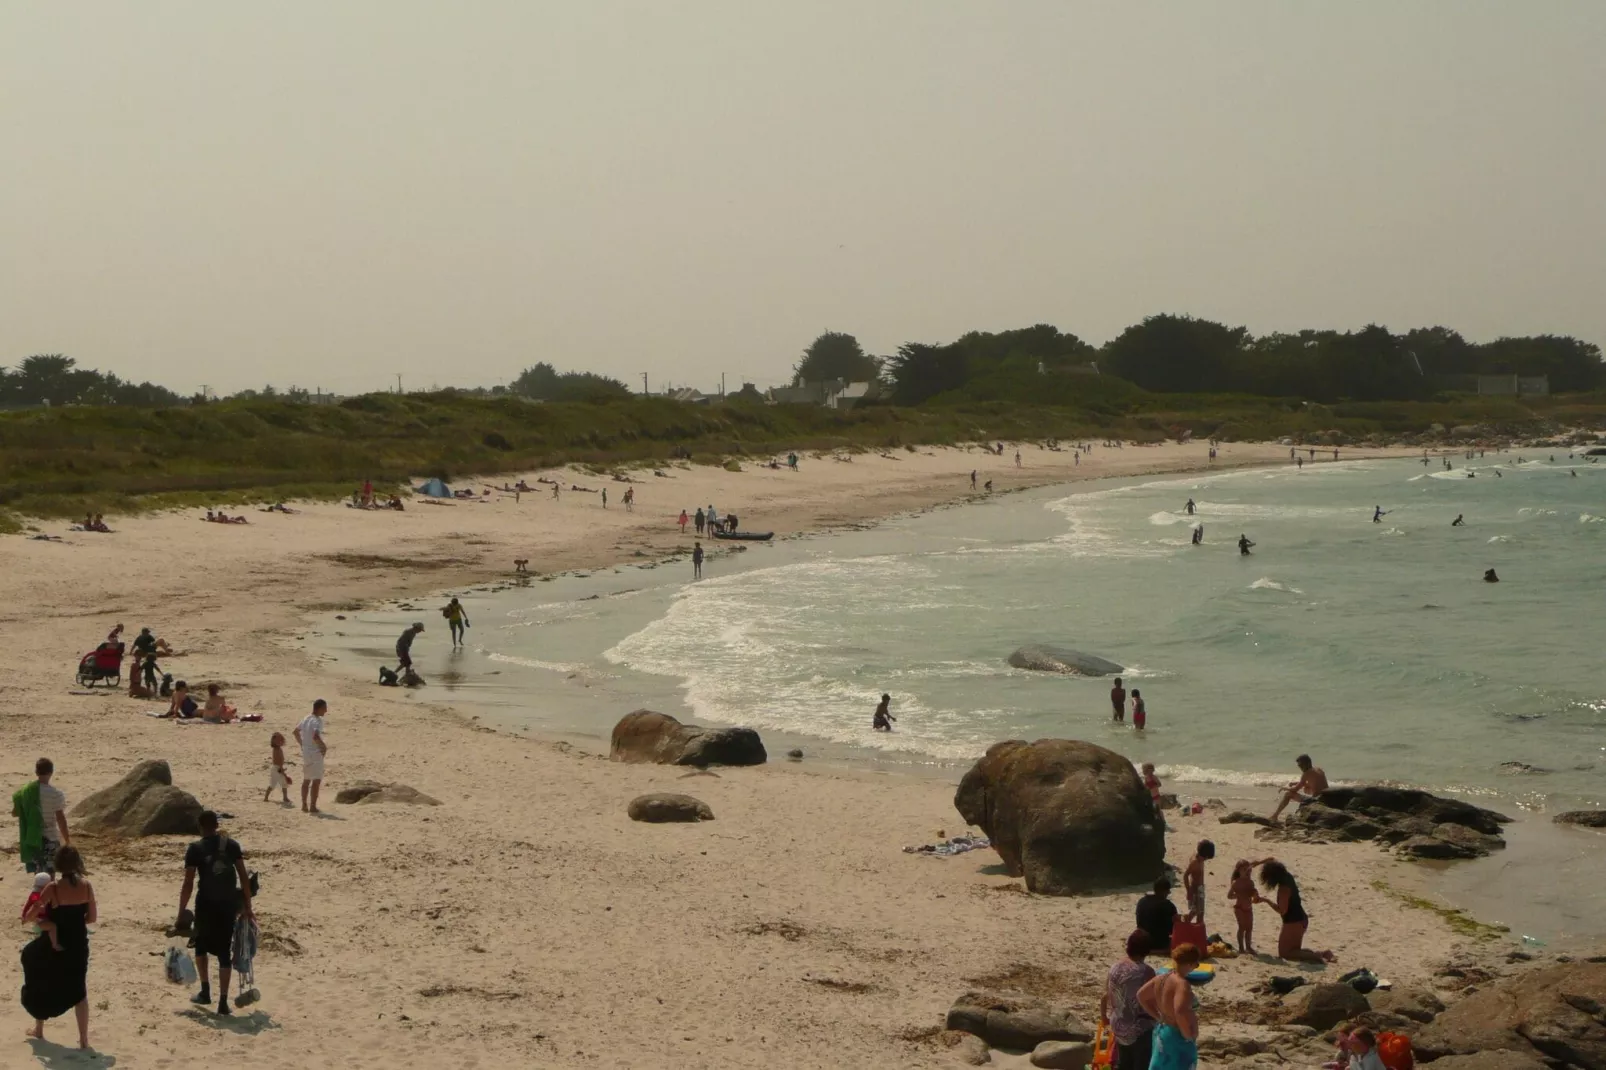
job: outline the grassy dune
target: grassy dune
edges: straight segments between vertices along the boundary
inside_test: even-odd
[[[1338,430],[1356,439],[1420,432],[1433,425],[1488,424],[1510,434],[1537,434],[1555,421],[1606,426],[1606,397],[1450,401],[1319,406],[1286,400],[1232,396],[1137,394],[1118,401],[1102,399],[1079,406],[1035,406],[999,401],[902,408],[876,405],[842,413],[811,406],[770,406],[738,400],[703,408],[650,397],[601,403],[534,404],[515,398],[479,398],[452,394],[363,396],[333,406],[255,399],[179,408],[71,407],[0,414],[0,509],[19,515],[71,516],[199,504],[342,496],[366,478],[382,486],[434,475],[449,479],[573,463],[604,465],[688,458],[695,463],[722,463],[726,458],[839,448],[880,448],[999,439],[1108,437],[1152,442],[1187,430],[1235,441]]]

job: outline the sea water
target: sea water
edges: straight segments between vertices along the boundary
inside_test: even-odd
[[[1097,741],[1207,794],[1292,780],[1295,755],[1308,752],[1335,782],[1383,781],[1454,793],[1517,815],[1606,802],[1606,681],[1599,662],[1606,573],[1606,467],[1532,450],[1469,460],[1368,460],[1093,483],[1017,494],[891,520],[867,531],[764,545],[708,561],[703,581],[691,583],[689,561],[568,578],[474,599],[470,649],[452,656],[421,642],[421,669],[501,718],[536,729],[603,737],[621,713],[646,705],[705,723],[743,724],[818,753],[942,771],[962,768],[998,739],[1068,737]],[[1147,730],[1110,720],[1110,679],[1051,675],[1009,667],[1008,654],[1030,642],[1069,646],[1125,665],[1124,682],[1147,700]],[[413,611],[392,610],[346,626],[377,637]],[[870,716],[882,692],[891,695],[895,732],[872,732]]]

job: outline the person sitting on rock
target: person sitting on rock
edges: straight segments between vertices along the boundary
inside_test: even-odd
[[[1296,758],[1296,764],[1301,772],[1300,779],[1289,785],[1271,818],[1275,822],[1290,802],[1302,804],[1313,801],[1322,792],[1328,790],[1329,785],[1324,770],[1314,767],[1310,756],[1302,754]]]

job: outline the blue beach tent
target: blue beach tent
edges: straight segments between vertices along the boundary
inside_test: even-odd
[[[440,478],[431,478],[417,488],[417,493],[425,496],[437,498],[452,498],[452,492]]]

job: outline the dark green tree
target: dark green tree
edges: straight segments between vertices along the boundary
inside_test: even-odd
[[[879,360],[866,354],[855,337],[849,334],[828,330],[817,337],[804,352],[794,369],[793,385],[836,379],[846,382],[874,381],[880,377],[881,367]]]
[[[1248,330],[1186,316],[1158,315],[1146,318],[1105,345],[1103,353],[1111,371],[1153,392],[1208,392],[1227,388],[1227,372],[1232,360],[1250,339]]]
[[[943,393],[961,389],[969,379],[969,363],[965,351],[956,345],[940,346],[917,343],[910,343],[899,347],[897,355],[891,358],[889,372],[892,385],[892,400],[899,404],[917,404]]]

